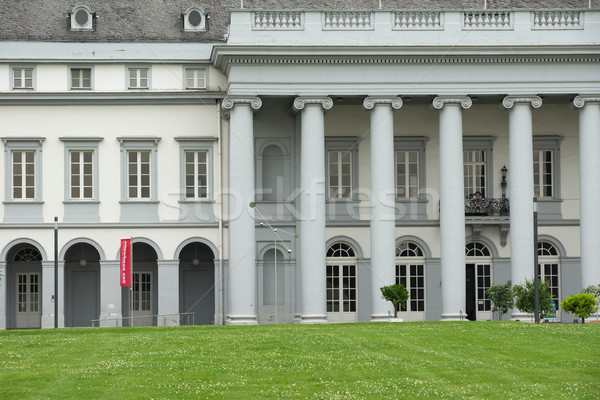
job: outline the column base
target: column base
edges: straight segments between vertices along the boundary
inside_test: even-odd
[[[300,324],[315,324],[326,323],[328,322],[327,317],[326,315],[301,315],[300,318]]]
[[[258,325],[257,315],[227,315],[226,325]]]
[[[468,321],[467,316],[467,314],[463,313],[442,313],[441,316],[440,321]]]
[[[524,313],[522,312],[517,311],[513,313],[511,313],[511,321],[529,322],[531,323],[535,322],[533,314]]]
[[[294,317],[293,324],[300,324],[301,322],[301,314],[297,313],[299,314],[294,314]]]

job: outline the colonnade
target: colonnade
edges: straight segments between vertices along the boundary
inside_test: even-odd
[[[334,105],[330,97],[296,97],[293,106],[295,111],[301,114],[300,235],[301,323],[326,323],[325,259],[326,199],[324,113]],[[229,221],[230,314],[227,322],[233,324],[257,324],[256,248],[254,212],[249,203],[253,201],[254,186],[253,113],[261,107],[260,98],[231,96],[223,100],[223,109],[230,111],[230,186],[237,194],[230,199],[230,215],[236,215]],[[464,96],[438,96],[431,105],[439,111],[440,159],[440,231],[442,286],[442,320],[458,320],[465,318],[465,232],[462,111],[472,106],[471,98]],[[386,319],[392,310],[391,305],[380,297],[379,287],[394,283],[395,259],[395,208],[393,111],[403,106],[400,97],[373,97],[365,98],[362,106],[370,111],[371,127],[371,210],[370,231],[371,245],[372,321]],[[502,103],[509,113],[509,167],[511,171],[510,192],[511,279],[514,284],[533,277],[534,266],[533,225],[533,186],[532,109],[543,105],[539,96],[506,96]],[[579,111],[581,214],[581,262],[583,287],[600,282],[600,270],[594,257],[600,245],[600,209],[597,205],[600,189],[600,96],[577,96],[573,104]],[[517,313],[511,316],[517,319],[524,317]]]

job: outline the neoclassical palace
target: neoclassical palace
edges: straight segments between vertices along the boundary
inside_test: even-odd
[[[355,1],[150,1],[128,6],[116,1],[80,3],[49,1],[33,16],[12,0],[0,14],[0,127],[3,202],[0,208],[0,329],[138,325],[318,323],[388,321],[393,314],[392,305],[381,298],[380,286],[402,282],[411,295],[398,314],[405,321],[498,319],[485,292],[490,286],[539,278],[549,282],[558,312],[548,321],[571,322],[574,316],[560,310],[559,301],[587,286],[600,284],[600,137],[600,1],[443,1]],[[132,287],[120,287],[120,239],[132,238]],[[513,309],[505,319],[531,321],[531,316]]]

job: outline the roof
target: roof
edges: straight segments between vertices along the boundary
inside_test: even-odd
[[[240,8],[242,1],[245,9],[280,10],[293,9],[356,10],[380,9],[380,3],[383,9],[446,9],[483,9],[484,0],[225,0],[109,0],[94,1],[86,0],[81,2],[74,0],[0,0],[0,40],[77,41],[176,41],[221,42],[225,40],[230,10]],[[487,0],[487,9],[551,9],[588,8],[588,0]],[[97,16],[95,31],[70,32],[68,15],[76,6],[85,5]],[[193,6],[200,8],[209,18],[206,32],[183,32],[181,14]],[[592,7],[600,8],[600,0],[592,0]]]

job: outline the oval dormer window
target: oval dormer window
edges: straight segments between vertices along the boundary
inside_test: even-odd
[[[71,23],[71,30],[74,31],[93,30],[93,15],[91,11],[88,7],[84,6],[78,6],[73,9],[70,15]]]
[[[183,15],[184,29],[186,31],[206,31],[206,18],[203,11],[201,9],[194,7],[187,9]]]

